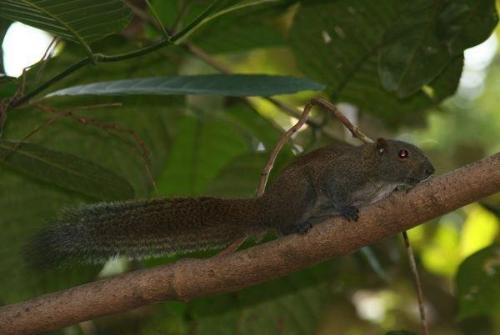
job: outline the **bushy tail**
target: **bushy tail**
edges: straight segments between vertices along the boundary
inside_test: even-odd
[[[37,267],[49,267],[72,261],[94,263],[104,262],[111,257],[122,256],[135,259],[162,255],[223,247],[251,232],[260,230],[259,199],[179,198],[181,199],[164,199],[101,203],[63,212],[56,222],[36,235],[26,249],[27,261]]]

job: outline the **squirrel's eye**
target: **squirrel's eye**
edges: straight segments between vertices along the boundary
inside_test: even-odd
[[[398,154],[399,158],[404,159],[408,158],[409,156],[409,152],[405,149],[401,149]]]

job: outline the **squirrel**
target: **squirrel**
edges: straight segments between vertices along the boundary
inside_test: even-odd
[[[414,145],[396,140],[379,139],[374,143],[353,146],[346,144],[333,144],[300,156],[283,170],[262,196],[253,198],[227,199],[210,197],[137,200],[121,202],[103,202],[65,211],[54,223],[35,235],[27,247],[28,262],[39,267],[49,267],[72,261],[96,263],[104,262],[111,257],[124,256],[133,259],[210,249],[223,248],[239,239],[273,230],[282,235],[297,233],[304,234],[314,225],[332,216],[339,215],[351,221],[358,220],[359,207],[373,203],[385,197],[398,188],[410,188],[434,173],[434,167],[424,153]]]

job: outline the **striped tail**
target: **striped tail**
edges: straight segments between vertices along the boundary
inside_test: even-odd
[[[37,234],[25,249],[26,260],[36,267],[50,267],[69,262],[101,263],[112,257],[123,256],[133,259],[225,247],[237,239],[244,237],[248,234],[262,231],[260,203],[259,199],[224,199],[204,197],[145,200],[137,200],[122,202],[100,203],[66,211],[51,225]]]

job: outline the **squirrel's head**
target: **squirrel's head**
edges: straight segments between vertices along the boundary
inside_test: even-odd
[[[380,137],[374,145],[376,161],[378,166],[377,170],[379,179],[389,182],[402,183],[412,185],[416,184],[432,175],[435,170],[433,166],[427,157],[420,149],[413,145],[405,142],[394,140],[387,140]]]

